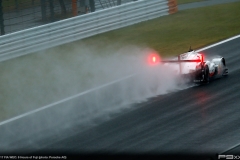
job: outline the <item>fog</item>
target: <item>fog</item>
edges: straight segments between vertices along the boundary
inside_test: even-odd
[[[146,102],[150,98],[160,95],[184,89],[190,86],[184,83],[179,83],[179,78],[170,66],[160,65],[149,65],[147,61],[148,55],[152,53],[159,54],[152,49],[145,47],[115,44],[107,45],[102,42],[97,48],[87,44],[73,44],[42,51],[33,55],[29,55],[9,62],[8,72],[1,71],[5,81],[5,87],[2,87],[6,97],[1,103],[8,116],[7,119],[11,118],[12,112],[19,115],[32,111],[37,108],[45,107],[45,109],[22,117],[11,122],[0,125],[1,135],[0,147],[7,151],[13,149],[26,148],[27,146],[32,149],[43,147],[34,142],[57,134],[62,134],[62,129],[71,128],[75,126],[82,127],[83,130],[107,120],[113,119],[113,114],[118,115],[134,108],[140,107],[142,102]],[[73,133],[69,132],[60,137],[68,136]],[[11,145],[17,141],[17,145]]]

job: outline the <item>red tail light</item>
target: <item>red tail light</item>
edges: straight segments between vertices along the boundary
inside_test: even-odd
[[[205,61],[204,60],[204,58],[203,54],[200,54],[199,59],[200,57],[201,62]]]
[[[153,65],[158,64],[160,62],[160,58],[158,54],[153,53],[154,54],[150,54],[148,57],[148,64]]]

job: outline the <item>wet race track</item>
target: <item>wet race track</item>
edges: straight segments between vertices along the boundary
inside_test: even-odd
[[[3,152],[3,154],[28,155],[47,155],[53,153],[59,155],[77,155],[92,154],[96,155],[100,154],[123,155],[166,155],[167,157],[173,155],[175,160],[180,155],[194,156],[200,159],[217,159],[217,154],[236,154],[240,155],[240,60],[240,38],[240,37],[202,51],[201,52],[208,56],[215,55],[220,55],[225,58],[229,73],[227,77],[213,81],[207,85],[197,86],[164,95],[162,95],[152,98],[148,101],[140,104],[136,104],[132,109],[127,109],[119,113],[114,114],[110,120],[103,121],[96,119],[94,126],[83,128],[80,124],[76,123],[69,127],[61,129],[61,126],[55,126],[60,129],[56,131],[51,128],[39,130],[28,135],[28,130],[17,133],[6,127],[9,125],[26,127],[28,119],[24,118],[13,122],[0,125],[0,132],[8,130],[6,133],[11,133],[11,142],[3,144],[5,136],[0,135],[0,157],[2,147],[7,146],[13,148],[8,152]],[[30,119],[35,118],[34,114]]]
[[[214,81],[206,85],[192,87],[187,89],[153,98],[146,102],[140,104],[132,110],[117,114],[111,119],[90,128],[84,131],[76,125],[67,130],[64,130],[51,137],[41,139],[35,151],[29,153],[44,153],[49,150],[61,153],[79,154],[90,153],[128,154],[152,154],[157,155],[186,154],[192,155],[201,154],[209,156],[215,156],[218,154],[232,152],[236,153],[240,151],[238,144],[240,141],[240,80],[240,38],[238,38],[202,51],[206,55],[222,55],[226,60],[227,65],[229,69],[229,76]]]

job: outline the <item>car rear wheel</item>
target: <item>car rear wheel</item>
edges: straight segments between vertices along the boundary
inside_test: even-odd
[[[210,79],[209,74],[209,69],[207,65],[204,70],[204,79],[205,83],[209,83]]]

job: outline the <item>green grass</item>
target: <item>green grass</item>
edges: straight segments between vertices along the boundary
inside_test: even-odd
[[[179,4],[182,4],[189,3],[203,1],[207,1],[205,0],[177,0],[178,5]]]
[[[83,40],[53,48],[46,51],[28,55],[2,62],[0,62],[0,121],[25,112],[29,110],[43,106],[67,97],[92,87],[89,81],[96,77],[99,83],[105,83],[104,78],[100,75],[94,75],[93,72],[84,70],[83,65],[84,61],[90,61],[89,70],[95,70],[98,66],[95,64],[91,64],[91,59],[85,59],[81,56],[85,54],[92,54],[92,57],[106,57],[116,51],[127,45],[131,45],[144,48],[149,47],[157,51],[163,56],[170,56],[179,54],[188,51],[190,44],[194,50],[235,35],[240,34],[240,3],[227,4],[195,9],[191,9],[179,12],[175,14],[158,18],[120,29],[91,37]],[[92,46],[87,51],[85,46]],[[116,78],[112,75],[108,80]],[[128,52],[123,53],[128,55]]]
[[[236,3],[219,5],[201,8],[182,11],[172,15],[166,16],[120,29],[102,34],[83,40],[86,43],[91,43],[91,41],[108,41],[110,44],[113,40],[116,42],[120,42],[124,44],[132,44],[140,46],[148,46],[155,49],[163,56],[177,55],[178,54],[187,51],[190,45],[195,49],[200,48],[212,43],[222,40],[240,33],[240,3],[238,2]]]

